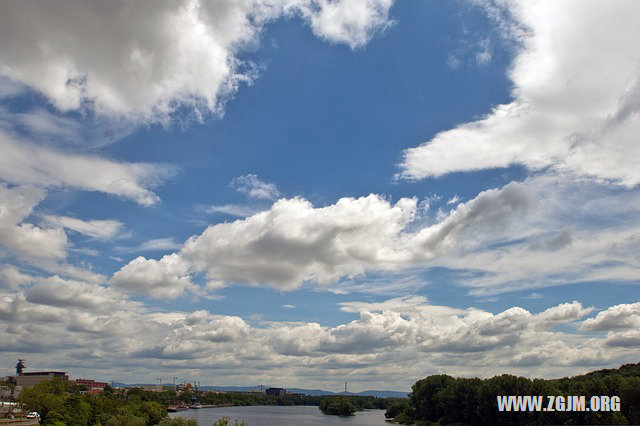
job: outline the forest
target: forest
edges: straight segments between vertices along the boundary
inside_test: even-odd
[[[623,365],[619,368],[595,371],[582,375],[557,379],[532,379],[505,374],[486,379],[472,378],[456,378],[446,375],[433,375],[417,381],[412,387],[412,392],[408,400],[396,401],[390,404],[385,414],[387,418],[401,424],[467,424],[480,425],[489,424],[498,425],[521,424],[640,424],[640,363]],[[542,396],[545,402],[544,408],[549,396],[585,396],[586,409],[592,396],[618,396],[620,400],[619,411],[573,411],[571,404],[557,406],[563,410],[547,411],[500,411],[498,405],[498,397],[507,395]]]

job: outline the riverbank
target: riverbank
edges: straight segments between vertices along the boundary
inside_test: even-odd
[[[317,406],[268,406],[223,407],[183,411],[178,413],[169,413],[169,417],[183,417],[197,420],[200,425],[208,425],[223,417],[229,418],[231,424],[237,420],[238,422],[245,421],[248,426],[260,425],[265,426],[298,426],[331,425],[354,426],[379,426],[389,424],[385,421],[384,410],[370,409],[356,412],[354,416],[343,417],[323,414]]]

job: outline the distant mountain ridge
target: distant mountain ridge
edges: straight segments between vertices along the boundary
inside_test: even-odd
[[[408,398],[408,392],[377,390],[366,390],[358,393],[347,392],[348,395],[359,396],[372,396],[382,398]],[[235,392],[243,392],[254,391],[260,389],[260,386],[200,386],[199,390],[211,390]],[[299,393],[312,396],[335,395],[344,394],[344,392],[335,392],[317,389],[289,388],[285,388],[288,393]],[[138,383],[134,384],[130,384],[115,382],[113,386],[120,387],[142,387],[157,386],[157,384],[142,384]],[[267,388],[273,386],[262,386],[262,388]]]

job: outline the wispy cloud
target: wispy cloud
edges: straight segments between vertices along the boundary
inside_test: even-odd
[[[161,238],[149,240],[142,243],[136,246],[130,247],[120,246],[113,248],[114,252],[119,253],[136,253],[152,251],[158,251],[175,250],[181,247],[181,244],[175,241],[174,237],[168,237],[164,238]]]
[[[280,194],[280,193],[275,184],[262,181],[254,174],[249,174],[234,178],[231,183],[231,186],[238,191],[247,195],[251,198],[272,200],[277,198]]]
[[[238,204],[227,204],[223,205],[212,205],[205,208],[204,211],[207,213],[220,213],[227,214],[232,216],[241,217],[247,217],[252,215],[263,209],[261,209],[255,206],[244,205]]]
[[[43,215],[42,217],[47,223],[63,227],[70,230],[95,238],[109,240],[107,239],[112,239],[120,235],[124,225],[122,222],[113,219],[101,220],[91,220],[87,221],[75,218],[65,216]]]
[[[119,162],[93,155],[70,154],[63,151],[40,146],[27,140],[21,140],[1,130],[0,131],[0,179],[16,184],[34,184],[45,187],[69,187],[84,190],[101,192],[133,200],[139,204],[146,206],[157,204],[161,199],[150,190],[175,173],[175,167],[156,164]]]

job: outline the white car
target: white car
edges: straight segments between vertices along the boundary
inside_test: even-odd
[[[36,412],[29,412],[26,417],[28,419],[36,419],[40,417],[38,413]]]

